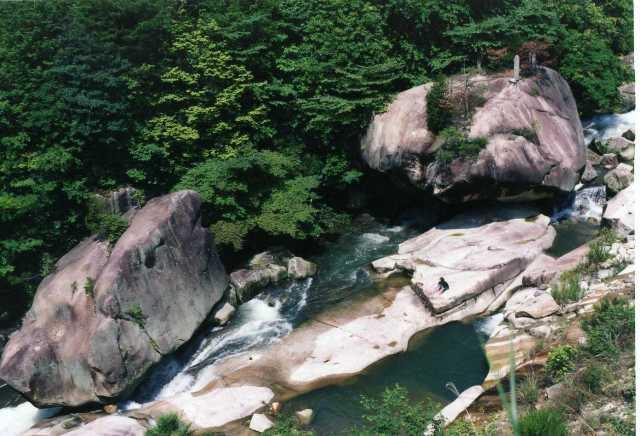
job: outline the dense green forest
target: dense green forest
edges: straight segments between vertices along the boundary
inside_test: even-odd
[[[440,76],[478,68],[493,70],[509,67],[513,55],[528,43],[540,47],[544,63],[557,69],[569,80],[583,115],[616,110],[618,85],[631,77],[618,58],[633,50],[633,0],[95,0],[51,0],[0,3],[0,299],[0,321],[20,312],[57,258],[90,232],[86,216],[91,215],[92,194],[131,184],[149,197],[185,187],[197,190],[204,197],[204,224],[210,225],[221,248],[228,253],[273,241],[304,240],[333,233],[349,222],[346,193],[363,181],[366,172],[358,160],[360,138],[373,113],[382,110],[394,93]]]

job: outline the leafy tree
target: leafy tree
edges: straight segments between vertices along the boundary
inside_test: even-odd
[[[626,80],[631,79],[630,74],[603,40],[590,32],[571,31],[562,43],[563,56],[559,71],[568,81],[578,102],[579,111],[584,114],[589,114],[595,112],[609,112],[617,108],[619,100],[618,86]]]

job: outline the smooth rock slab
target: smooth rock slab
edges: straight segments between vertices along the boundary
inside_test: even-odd
[[[146,429],[134,419],[122,416],[110,416],[97,419],[79,428],[64,434],[67,436],[144,436]]]

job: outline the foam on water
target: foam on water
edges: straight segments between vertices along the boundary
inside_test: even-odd
[[[45,409],[38,409],[29,402],[25,402],[17,406],[0,409],[0,435],[5,436],[16,436],[24,432],[39,422],[56,414],[61,409],[57,407]]]
[[[477,332],[485,335],[488,337],[490,337],[498,326],[504,319],[504,313],[497,313],[497,314],[487,317],[478,320],[474,322],[474,327]]]
[[[387,236],[386,236],[376,233],[365,233],[360,236],[366,241],[369,242],[376,244],[380,244],[388,242],[391,239]]]
[[[631,111],[623,114],[612,114],[598,115],[583,122],[585,142],[587,146],[594,140],[603,141],[613,137],[619,137],[627,130],[635,126],[636,118],[636,113],[635,109]]]

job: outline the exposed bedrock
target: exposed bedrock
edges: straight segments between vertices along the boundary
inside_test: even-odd
[[[362,155],[366,163],[373,169],[400,177],[448,202],[462,202],[486,198],[525,199],[547,196],[559,191],[567,192],[573,189],[586,163],[583,132],[573,96],[567,82],[556,71],[541,67],[535,74],[512,83],[510,74],[475,75],[469,78],[467,91],[469,111],[469,120],[455,124],[471,138],[486,138],[487,146],[474,158],[459,158],[448,164],[437,162],[436,154],[441,142],[436,134],[429,130],[426,100],[431,84],[422,85],[400,93],[385,112],[375,116],[361,144]],[[464,105],[465,77],[450,78],[450,87],[454,105]]]
[[[380,289],[378,293],[366,293],[317,315],[275,344],[220,360],[200,370],[191,390],[176,397],[153,402],[132,413],[141,419],[175,411],[199,430],[220,430],[228,426],[240,425],[241,420],[267,407],[270,402],[283,400],[357,375],[373,364],[391,355],[406,351],[411,339],[416,333],[450,322],[472,318],[486,313],[500,296],[510,288],[522,286],[522,272],[553,243],[555,231],[549,224],[549,219],[528,208],[511,208],[495,211],[467,213],[400,245],[399,253],[374,262],[374,267],[383,273],[377,283]],[[402,275],[384,278],[389,272],[410,272],[414,288],[418,285],[427,295],[430,303],[426,306]],[[431,291],[441,275],[449,282],[450,288],[443,296]]]
[[[205,319],[216,302],[220,300],[227,285],[227,279],[209,231],[200,225],[200,196],[192,191],[181,191],[153,199],[130,216],[130,225],[114,246],[95,237],[85,239],[57,262],[55,272],[45,278],[37,290],[32,307],[26,315],[21,329],[11,336],[0,361],[0,377],[38,406],[64,405],[75,406],[98,402],[113,402],[131,391],[152,365],[187,341]]]

